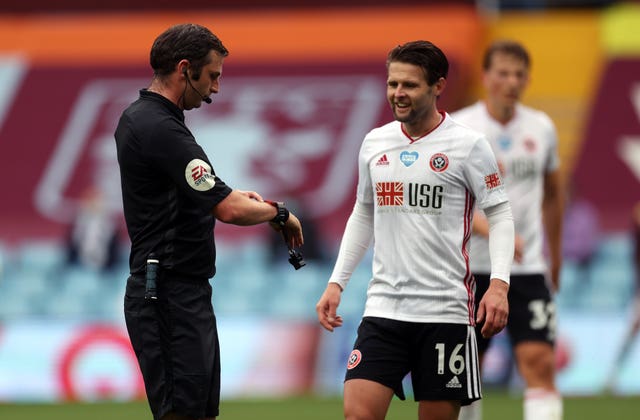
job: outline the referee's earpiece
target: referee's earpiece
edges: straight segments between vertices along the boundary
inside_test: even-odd
[[[212,99],[209,97],[201,93],[194,87],[188,74],[187,68],[185,67],[182,72],[185,77],[186,80],[189,85],[201,98],[205,103],[210,104],[212,103]]]

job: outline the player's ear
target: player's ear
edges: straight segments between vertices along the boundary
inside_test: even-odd
[[[446,86],[447,81],[444,77],[440,77],[436,82],[434,85],[434,92],[436,96],[440,96],[444,90]]]

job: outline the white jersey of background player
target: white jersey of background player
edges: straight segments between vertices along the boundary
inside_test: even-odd
[[[507,329],[518,369],[525,383],[524,406],[524,420],[559,420],[562,416],[562,400],[555,386],[555,308],[551,291],[558,289],[561,264],[561,237],[564,197],[560,177],[556,130],[551,120],[545,113],[520,104],[519,100],[528,83],[530,61],[528,53],[521,44],[511,41],[499,41],[490,45],[485,53],[483,63],[483,82],[486,93],[484,100],[452,114],[455,120],[484,133],[488,138],[498,160],[512,208],[516,237],[515,261],[512,267],[512,280],[509,295],[510,314]],[[471,265],[477,282],[476,299],[483,295],[490,270],[485,234],[486,228],[481,215],[477,215],[474,224],[471,246]],[[461,420],[479,420],[481,415],[480,402],[461,409]],[[490,341],[479,337],[478,344],[480,355],[484,354]],[[543,243],[545,236],[548,244],[550,267],[546,266]]]
[[[559,170],[559,162],[556,131],[551,119],[544,113],[521,104],[516,104],[514,117],[505,126],[489,115],[484,101],[480,101],[471,106],[454,113],[454,119],[485,134],[495,152],[512,209],[516,234],[519,238],[522,254],[512,266],[511,274],[525,274],[545,272],[547,268],[543,251],[542,205],[544,192],[544,174]],[[471,240],[471,267],[473,272],[489,273],[491,267],[486,236],[473,234]]]

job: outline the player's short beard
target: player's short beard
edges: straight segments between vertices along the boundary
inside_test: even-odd
[[[410,112],[403,117],[399,117],[397,111],[396,113],[397,106],[393,105],[392,110],[395,120],[402,123],[411,123],[417,121],[420,117],[416,109],[411,109]]]

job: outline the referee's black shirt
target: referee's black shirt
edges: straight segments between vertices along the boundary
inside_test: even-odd
[[[216,176],[206,155],[184,123],[184,113],[172,102],[160,95],[143,89],[138,100],[131,104],[122,114],[115,135],[121,180],[125,220],[131,241],[130,270],[132,274],[144,274],[147,256],[152,252],[156,254],[163,268],[179,275],[200,278],[211,278],[215,273],[214,217],[211,212],[214,206],[222,200],[231,192],[231,188]]]

